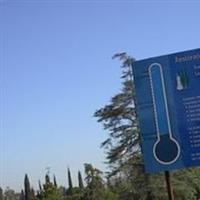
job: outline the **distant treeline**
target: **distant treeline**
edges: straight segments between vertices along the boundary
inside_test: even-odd
[[[78,182],[78,186],[73,186],[70,169],[67,169],[68,181],[68,187],[58,186],[55,174],[51,180],[50,173],[46,173],[45,178],[45,182],[42,184],[40,180],[38,182],[38,190],[36,190],[31,186],[28,175],[25,173],[24,182],[24,187],[21,191],[21,193],[16,193],[13,189],[8,188],[4,191],[0,187],[0,200],[89,200],[96,199],[113,200],[117,199],[117,195],[110,189],[106,182],[103,178],[103,174],[99,169],[95,168],[90,164],[85,164],[85,176],[84,181],[79,170],[77,174]]]
[[[85,176],[84,180],[80,171],[77,172],[78,186],[74,186],[72,181],[70,169],[67,169],[66,185],[69,187],[60,186],[57,182],[55,174],[51,178],[50,173],[46,173],[44,184],[39,179],[38,184],[38,191],[31,186],[27,173],[24,178],[24,189],[23,187],[20,194],[9,188],[4,191],[0,188],[0,200],[168,200],[166,189],[164,175],[161,173],[152,175],[144,173],[143,165],[138,163],[142,162],[139,157],[137,163],[133,162],[128,165],[123,167],[120,172],[114,175],[107,174],[108,176],[104,176],[103,172],[89,164],[85,164]],[[194,168],[171,173],[172,177],[172,183],[174,191],[175,200],[199,200],[200,196],[200,168]]]

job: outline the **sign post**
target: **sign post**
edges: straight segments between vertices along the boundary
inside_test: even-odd
[[[165,178],[166,184],[168,195],[169,200],[174,200],[174,196],[173,189],[171,184],[171,180],[170,173],[169,171],[165,171]]]

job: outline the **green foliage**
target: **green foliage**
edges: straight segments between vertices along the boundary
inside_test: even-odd
[[[98,169],[94,167],[90,164],[85,164],[85,187],[73,187],[70,194],[66,192],[67,188],[55,186],[54,179],[52,182],[48,173],[45,177],[45,182],[38,192],[36,196],[34,194],[34,190],[30,188],[32,200],[168,200],[167,192],[166,191],[165,178],[163,173],[151,174],[144,174],[143,162],[140,156],[138,156],[131,160],[131,159],[122,166],[120,168],[120,172],[113,176],[109,176],[107,180],[103,177],[103,173]],[[177,200],[198,200],[200,193],[199,194],[200,188],[200,168],[191,168],[189,169],[181,170],[171,173],[172,184],[173,186],[175,198]],[[21,194],[16,194],[14,190],[7,188],[4,193],[4,200],[25,200],[25,195],[22,189]]]
[[[102,199],[109,200],[118,200],[119,198],[118,199],[118,195],[119,194],[115,193],[108,188],[104,191],[104,197],[103,195],[104,198]]]
[[[200,198],[200,168],[188,168],[190,169],[186,169],[182,170],[172,173],[173,177],[172,181],[174,188],[175,195],[176,199],[185,200],[195,200]]]
[[[4,196],[4,200],[18,200],[18,195],[15,193],[16,192],[8,187],[5,189]]]
[[[83,198],[83,190],[82,189],[78,187],[74,187],[72,190],[71,194],[66,196],[66,200],[82,200]]]
[[[103,181],[101,176],[102,172],[99,170],[95,168],[90,164],[85,164],[85,172],[86,176],[85,180],[87,185],[85,194],[84,198],[90,200],[98,200],[100,197],[100,193],[103,187]]]
[[[117,195],[112,192],[112,191],[105,187],[105,183],[102,177],[102,173],[103,174],[99,169],[95,168],[90,164],[85,164],[85,172],[86,176],[85,181],[86,179],[87,186],[85,189],[85,191],[83,199],[86,200],[117,200]]]
[[[57,186],[56,186],[52,183],[50,179],[49,174],[46,174],[45,179],[45,184],[44,184],[41,192],[37,195],[37,199],[40,200],[62,200],[64,199],[62,195],[59,190],[58,188],[57,190]]]

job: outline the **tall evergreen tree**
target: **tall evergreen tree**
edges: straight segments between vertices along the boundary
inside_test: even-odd
[[[84,188],[82,176],[80,171],[78,171],[78,180],[79,188],[82,189]]]
[[[24,193],[25,196],[25,200],[31,200],[31,191],[29,179],[27,174],[25,174],[24,183],[24,191],[25,195]]]
[[[56,177],[55,174],[53,178],[54,185],[57,189],[57,184]]]
[[[3,200],[3,190],[0,186],[0,200]]]
[[[73,186],[71,175],[70,169],[69,166],[67,170],[68,176],[68,193],[71,194],[72,194]]]

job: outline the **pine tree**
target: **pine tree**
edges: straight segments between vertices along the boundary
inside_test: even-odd
[[[78,171],[78,180],[79,188],[82,189],[84,188],[82,176],[80,171]]]
[[[25,195],[25,200],[31,200],[31,191],[29,179],[27,174],[25,174],[24,183],[24,193],[25,191],[24,197]]]

